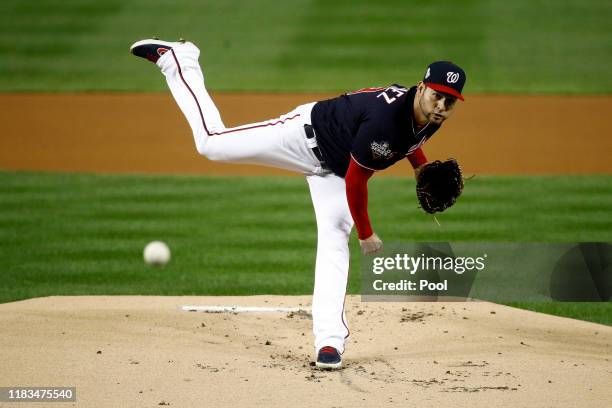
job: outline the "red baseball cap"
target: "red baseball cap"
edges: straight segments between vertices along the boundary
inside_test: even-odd
[[[464,101],[464,98],[461,93],[466,80],[466,76],[463,69],[449,61],[437,61],[430,64],[428,67],[423,80],[427,87],[452,96]]]

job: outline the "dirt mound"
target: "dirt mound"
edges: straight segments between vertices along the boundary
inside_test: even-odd
[[[310,297],[253,296],[249,297],[58,297],[40,298],[0,305],[0,376],[3,386],[77,386],[77,406],[97,407],[120,406],[228,407],[247,406],[354,406],[466,406],[479,407],[556,406],[602,407],[610,398],[612,327],[535,313],[483,302],[457,303],[363,303],[358,296],[347,297],[347,316],[353,330],[344,357],[345,367],[337,372],[317,371],[311,364],[313,355],[310,316],[306,313],[208,313],[180,311],[181,305],[201,305],[309,307]]]

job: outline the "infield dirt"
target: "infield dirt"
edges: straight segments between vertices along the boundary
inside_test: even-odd
[[[244,406],[279,407],[358,407],[409,406],[532,407],[559,406],[602,407],[610,399],[612,327],[531,312],[484,302],[450,303],[362,303],[357,296],[347,297],[347,316],[352,328],[342,371],[322,372],[312,367],[313,356],[310,315],[303,313],[205,313],[180,311],[181,305],[220,305],[309,307],[310,297],[253,296],[249,297],[57,297],[39,298],[0,305],[0,377],[3,385],[35,385],[76,386],[78,403],[49,405],[95,407],[150,407],[164,405],[175,407],[240,407]]]
[[[0,117],[3,127],[0,139],[0,169],[103,172],[235,174],[239,175],[290,174],[283,171],[263,167],[213,163],[197,155],[187,123],[169,93],[159,94],[0,94]],[[470,95],[458,106],[454,115],[424,147],[429,159],[457,158],[467,173],[486,174],[612,173],[610,157],[612,150],[612,124],[605,112],[612,110],[612,96],[525,96]],[[300,104],[335,96],[326,94],[213,94],[227,127],[275,118]],[[413,174],[408,162],[394,166],[382,173],[400,175]]]

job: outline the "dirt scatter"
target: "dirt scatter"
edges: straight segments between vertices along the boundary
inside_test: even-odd
[[[358,296],[346,297],[346,314],[352,329],[340,371],[321,371],[314,366],[314,350],[310,334],[312,321],[302,315],[289,318],[286,313],[218,313],[206,315],[206,329],[193,330],[202,325],[202,314],[180,311],[181,305],[258,306],[266,305],[285,306],[309,305],[310,297],[253,296],[229,297],[168,297],[89,296],[39,298],[0,305],[0,378],[5,379],[5,386],[52,384],[77,386],[78,406],[109,407],[109,398],[125,406],[154,406],[161,403],[184,407],[214,406],[218,407],[253,406],[278,406],[309,407],[315,394],[318,406],[397,406],[399,401],[418,401],[420,406],[433,407],[455,405],[477,407],[558,406],[601,407],[610,395],[612,327],[552,316],[484,302],[452,303],[363,303]],[[406,314],[426,317],[416,325],[400,322]],[[59,335],[58,327],[64,328],[69,335]]]

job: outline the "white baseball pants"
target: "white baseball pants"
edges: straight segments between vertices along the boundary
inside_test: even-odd
[[[315,352],[325,346],[333,346],[342,354],[349,332],[344,311],[344,304],[349,266],[349,237],[353,224],[347,202],[344,179],[321,168],[321,164],[307,144],[304,125],[311,123],[311,111],[314,103],[299,106],[293,111],[272,120],[231,128],[226,128],[216,107],[205,88],[204,79],[198,60],[200,52],[196,46],[189,42],[177,45],[160,57],[157,63],[165,76],[172,94],[187,119],[192,130],[197,152],[211,160],[236,163],[246,163],[270,166],[306,174],[316,217],[318,235],[314,290],[312,303],[313,331],[315,338]]]

